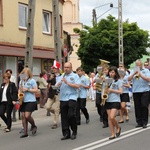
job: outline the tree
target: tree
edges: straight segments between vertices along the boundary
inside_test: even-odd
[[[76,28],[74,30],[75,33],[79,33],[80,37],[79,42],[80,40],[80,45],[77,54],[81,60],[81,64],[83,68],[86,72],[93,71],[93,68],[96,68],[100,63],[99,59],[102,59],[110,61],[110,65],[118,66],[118,20],[114,17],[110,15],[105,19],[102,19],[98,24],[93,27],[84,26],[84,30],[80,30]],[[141,29],[137,26],[137,23],[129,23],[128,20],[124,22],[123,23],[123,31],[124,51],[124,60],[125,66],[129,66],[129,64],[133,63],[136,59],[140,59],[144,54],[148,56],[148,52],[146,50],[146,48],[150,46],[149,36],[148,31],[145,31]]]

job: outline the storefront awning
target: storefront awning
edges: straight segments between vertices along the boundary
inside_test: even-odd
[[[4,46],[0,46],[0,56],[12,56],[21,57],[25,57],[25,50],[26,52],[25,48],[21,47]],[[33,53],[33,57],[36,58],[41,58],[54,59],[54,50],[52,49],[53,50],[38,49],[34,48]]]

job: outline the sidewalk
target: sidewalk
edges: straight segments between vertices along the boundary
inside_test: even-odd
[[[39,107],[38,105],[38,110],[34,111],[32,115],[35,120],[41,120],[42,122],[42,119],[47,119],[51,121],[52,123],[53,119],[53,115],[51,112],[51,116],[47,116],[46,113],[47,115],[47,110],[43,108],[39,108]],[[95,102],[96,101],[92,101],[88,99],[86,105],[87,103],[86,107],[91,114],[93,112],[91,111],[96,111]],[[18,110],[16,113],[16,117],[17,121],[16,122],[12,122],[12,127],[13,125],[22,124],[22,122],[23,121],[19,120]],[[5,124],[0,117],[0,123],[2,127],[6,125]]]

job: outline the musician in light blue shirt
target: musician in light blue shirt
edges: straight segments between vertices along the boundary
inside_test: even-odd
[[[86,103],[87,89],[91,88],[90,87],[89,81],[88,80],[83,74],[83,69],[80,67],[79,66],[76,70],[77,73],[79,77],[80,83],[80,87],[78,93],[79,91],[78,95],[77,104],[77,110],[76,112],[77,116],[76,114],[77,118],[77,125],[80,125],[81,123],[80,109],[82,111],[86,119],[86,123],[88,124],[90,120],[89,119],[89,114],[86,107]]]
[[[70,138],[70,135],[72,140],[76,139],[77,131],[76,113],[76,106],[78,95],[78,91],[80,82],[79,77],[77,74],[73,73],[72,68],[72,64],[69,62],[68,62],[64,64],[64,73],[61,77],[59,82],[56,83],[56,85],[60,86],[60,102],[61,118],[61,122],[63,138],[62,136],[61,140],[66,140]],[[70,129],[72,130],[72,135],[70,130]]]
[[[128,80],[128,74],[127,76],[125,70],[118,70],[119,74],[120,74],[120,78],[122,85],[123,92],[120,96],[121,100],[121,105],[120,114],[120,118],[119,123],[124,123],[124,120],[123,115],[124,117],[123,113],[125,113],[126,117],[126,121],[130,121],[129,120],[128,112],[126,107],[126,103],[130,101],[129,96],[129,90],[130,84]]]
[[[120,78],[117,67],[113,66],[109,68],[109,75],[111,79],[112,77],[113,81],[108,87],[108,88],[107,90],[106,85],[104,88],[102,94],[102,98],[103,96],[103,94],[108,93],[108,99],[106,100],[106,104],[105,104],[107,111],[109,122],[109,124],[111,132],[111,136],[108,138],[111,140],[115,138],[116,137],[120,136],[121,132],[121,128],[118,124],[118,122],[116,118],[116,114],[118,109],[120,109],[120,94],[122,94],[122,85],[120,80],[118,79]],[[115,129],[116,127],[116,131],[115,133]]]
[[[131,72],[130,76],[128,78],[129,81],[132,80],[133,87],[132,88],[134,102],[135,110],[135,115],[137,124],[136,127],[141,127],[145,128],[147,127],[148,119],[148,114],[149,96],[149,87],[148,82],[150,82],[150,73],[148,69],[144,68],[143,69],[143,64],[141,60],[136,60],[136,68],[135,70]]]

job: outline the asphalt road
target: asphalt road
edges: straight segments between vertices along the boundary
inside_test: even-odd
[[[54,116],[46,116],[46,112],[43,108],[33,113],[38,129],[37,135],[33,136],[29,130],[29,137],[20,140],[20,134],[19,132],[21,128],[21,121],[17,119],[17,122],[13,122],[12,131],[9,133],[3,133],[4,127],[4,123],[0,120],[2,127],[0,127],[0,150],[18,150],[16,149],[25,150],[100,150],[98,149],[105,150],[125,150],[130,149],[135,150],[133,149],[139,150],[143,149],[145,150],[149,150],[149,146],[150,124],[147,129],[139,128],[135,128],[134,108],[132,107],[129,114],[130,118],[129,122],[127,122],[120,124],[122,129],[121,136],[113,140],[108,140],[110,133],[110,129],[108,128],[102,129],[102,123],[100,123],[95,106],[95,102],[88,101],[87,106],[89,110],[90,116],[90,123],[86,125],[84,116],[82,114],[82,122],[80,126],[78,126],[78,132],[77,139],[73,140],[69,139],[64,141],[59,140],[62,136],[60,123],[58,129],[51,129],[52,121]],[[117,116],[117,117],[119,121],[119,117]]]

